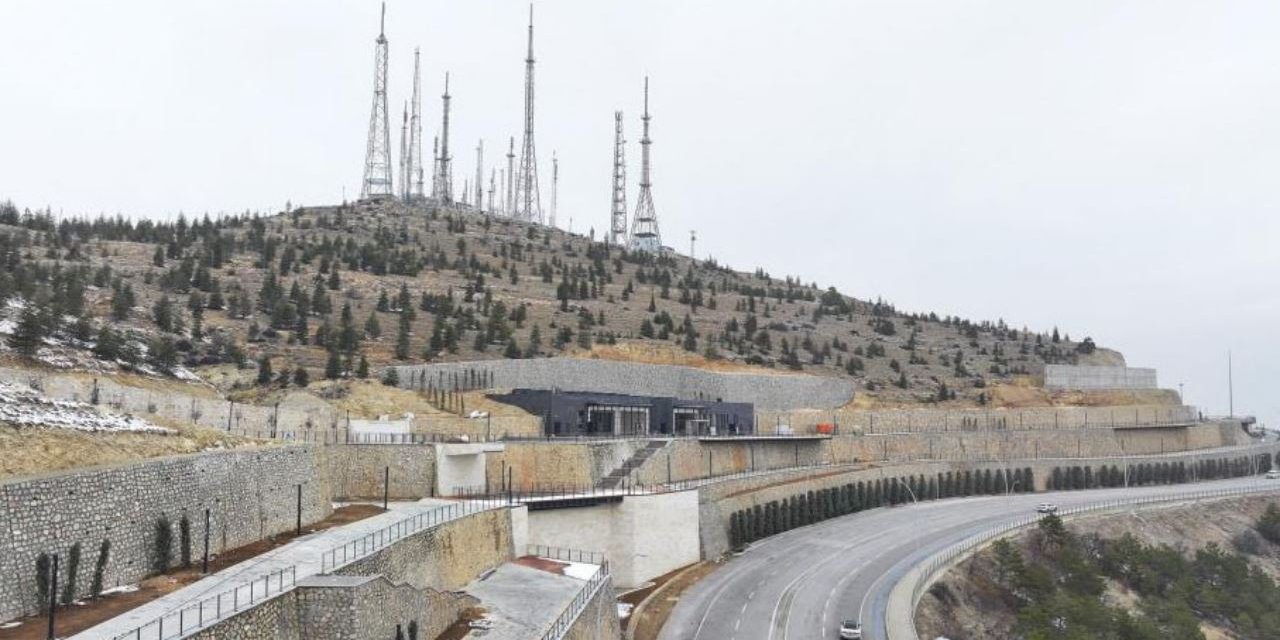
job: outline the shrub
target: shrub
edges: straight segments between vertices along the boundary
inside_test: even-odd
[[[1255,530],[1265,539],[1276,544],[1280,544],[1280,510],[1275,503],[1269,503],[1264,512],[1259,518],[1254,526]]]
[[[104,539],[101,543],[97,560],[94,569],[91,590],[91,594],[95,597],[99,596],[103,590],[104,582],[105,570],[108,563],[110,550],[110,540]]]
[[[1263,547],[1263,541],[1259,535],[1251,530],[1245,530],[1240,532],[1231,538],[1231,544],[1238,552],[1248,555],[1260,555]]]
[[[191,559],[192,553],[191,524],[188,515],[184,513],[181,518],[179,523],[180,535],[180,546],[179,550],[182,567],[187,568],[191,566]]]
[[[172,559],[172,532],[170,522],[166,515],[161,515],[156,521],[153,541],[152,558],[152,568],[155,573],[163,573],[169,570]]]
[[[79,565],[81,557],[81,544],[78,542],[73,544],[69,551],[66,568],[66,574],[61,597],[61,602],[65,605],[71,604],[75,598]]]
[[[41,607],[45,607],[49,599],[50,581],[50,575],[52,563],[51,558],[47,553],[40,553],[36,560],[36,586],[37,598]]]

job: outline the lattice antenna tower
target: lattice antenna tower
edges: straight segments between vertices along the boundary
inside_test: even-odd
[[[488,204],[489,204],[488,211],[492,213],[498,210],[495,203],[496,189],[496,181],[497,169],[491,169],[491,171]]]
[[[645,83],[642,145],[642,170],[639,195],[631,232],[630,245],[631,250],[644,251],[658,255],[662,246],[658,222],[651,194],[650,149],[652,142],[650,136],[650,116],[648,108],[648,79],[646,76]]]
[[[547,223],[549,227],[556,227],[558,183],[558,160],[555,152],[553,150],[553,183],[552,187],[550,211]]]
[[[388,68],[388,41],[385,35],[385,3],[382,4],[380,32],[376,40],[375,57],[374,90],[368,133],[361,194],[361,199],[394,196],[386,87]]]
[[[453,198],[451,158],[449,152],[449,125],[451,97],[449,93],[449,73],[446,71],[445,88],[442,98],[443,105],[441,133],[439,143],[439,154],[438,171],[440,172],[438,197],[440,202],[444,204],[452,204]]]
[[[627,229],[626,174],[625,149],[625,142],[623,130],[623,111],[615,111],[615,142],[612,187],[611,223],[608,240],[610,244],[620,247],[626,247]]]
[[[402,124],[400,140],[399,177],[401,187],[401,200],[408,201],[410,189],[410,183],[408,179],[411,170],[410,168],[408,142],[408,105],[406,102],[402,114]]]
[[[515,217],[519,220],[535,223],[543,223],[543,218],[539,192],[534,139],[534,67],[535,61],[533,51],[533,6],[530,4],[530,20],[528,28],[528,51],[526,59],[526,72],[524,118],[524,131],[519,172],[515,181],[518,200],[516,204]]]
[[[483,183],[483,140],[479,140],[477,148],[476,171],[474,187],[474,198],[475,208],[477,212],[483,212],[484,208],[483,206],[484,202],[483,196],[484,192]]]
[[[433,151],[432,190],[431,195],[432,199],[438,202],[440,195],[440,191],[442,187],[440,179],[440,174],[439,135],[433,137]]]
[[[509,150],[507,156],[507,167],[505,175],[506,185],[506,199],[505,212],[508,217],[515,217],[515,193],[514,136],[509,138]]]
[[[414,75],[410,119],[410,146],[408,177],[412,184],[409,194],[410,199],[421,199],[424,195],[424,172],[422,164],[422,133],[421,110],[420,77],[420,56],[419,49],[415,47],[414,58]]]

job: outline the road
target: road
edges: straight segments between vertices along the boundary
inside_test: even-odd
[[[990,528],[1027,517],[1038,503],[1051,502],[1065,508],[1119,499],[1149,497],[1257,484],[1257,477],[1203,483],[1123,489],[1106,489],[950,499],[871,510],[790,531],[756,543],[685,592],[659,637],[663,640],[811,640],[837,637],[841,620],[862,619],[865,638],[883,639],[884,610],[890,590],[908,569],[943,548]]]

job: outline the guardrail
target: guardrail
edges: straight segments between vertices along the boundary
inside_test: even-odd
[[[334,547],[322,554],[321,561],[321,574],[325,573],[370,555],[412,534],[473,514],[491,510],[504,506],[504,503],[482,502],[458,502],[414,515],[352,541]]]
[[[988,543],[1013,531],[1028,527],[1040,521],[1043,516],[1037,515],[1000,525],[971,536],[942,550],[929,558],[928,563],[916,568],[893,588],[885,614],[885,630],[889,640],[920,640],[915,625],[915,610],[924,593],[945,570],[958,563]],[[1154,504],[1246,495],[1280,491],[1280,483],[1259,483],[1237,488],[1183,492],[1174,494],[1106,501],[1060,510],[1058,516],[1070,516],[1110,510],[1122,507],[1138,507]],[[895,610],[894,601],[905,596],[902,592],[910,579],[909,607]]]
[[[182,637],[187,633],[199,630],[292,589],[296,583],[296,565],[264,575],[213,596],[162,615],[154,620],[125,633],[114,636],[113,640],[168,640]]]
[[[557,617],[540,637],[541,640],[559,640],[565,637],[586,607],[606,585],[610,584],[610,567],[607,560],[602,560],[598,568],[570,603]],[[608,606],[614,606],[611,601]]]
[[[533,544],[528,544],[526,548],[526,555],[569,562],[600,565],[605,564],[606,558],[602,552],[588,551]]]

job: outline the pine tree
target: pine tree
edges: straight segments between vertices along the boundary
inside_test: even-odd
[[[399,322],[396,346],[395,347],[395,357],[400,360],[407,360],[410,356],[410,319],[407,311],[408,307],[404,307],[401,311],[399,318]]]
[[[301,388],[306,388],[309,384],[309,375],[307,371],[304,367],[300,366],[295,369],[293,377],[294,385]]]
[[[371,312],[365,323],[364,327],[364,331],[367,337],[371,339],[376,339],[380,337],[381,333],[380,323],[376,312]]]
[[[259,364],[257,378],[257,384],[261,386],[269,384],[271,382],[273,375],[271,362],[269,357],[264,355],[259,359]]]
[[[44,315],[37,307],[33,301],[28,301],[22,312],[14,332],[8,337],[7,344],[21,355],[27,357],[35,356],[45,335],[46,325]]]
[[[335,380],[341,377],[342,374],[340,356],[336,349],[330,348],[328,352],[325,369],[325,378],[331,380]]]
[[[356,373],[357,377],[361,379],[367,379],[369,376],[369,364],[365,356],[362,353]],[[390,368],[387,370],[394,372],[395,368]]]

